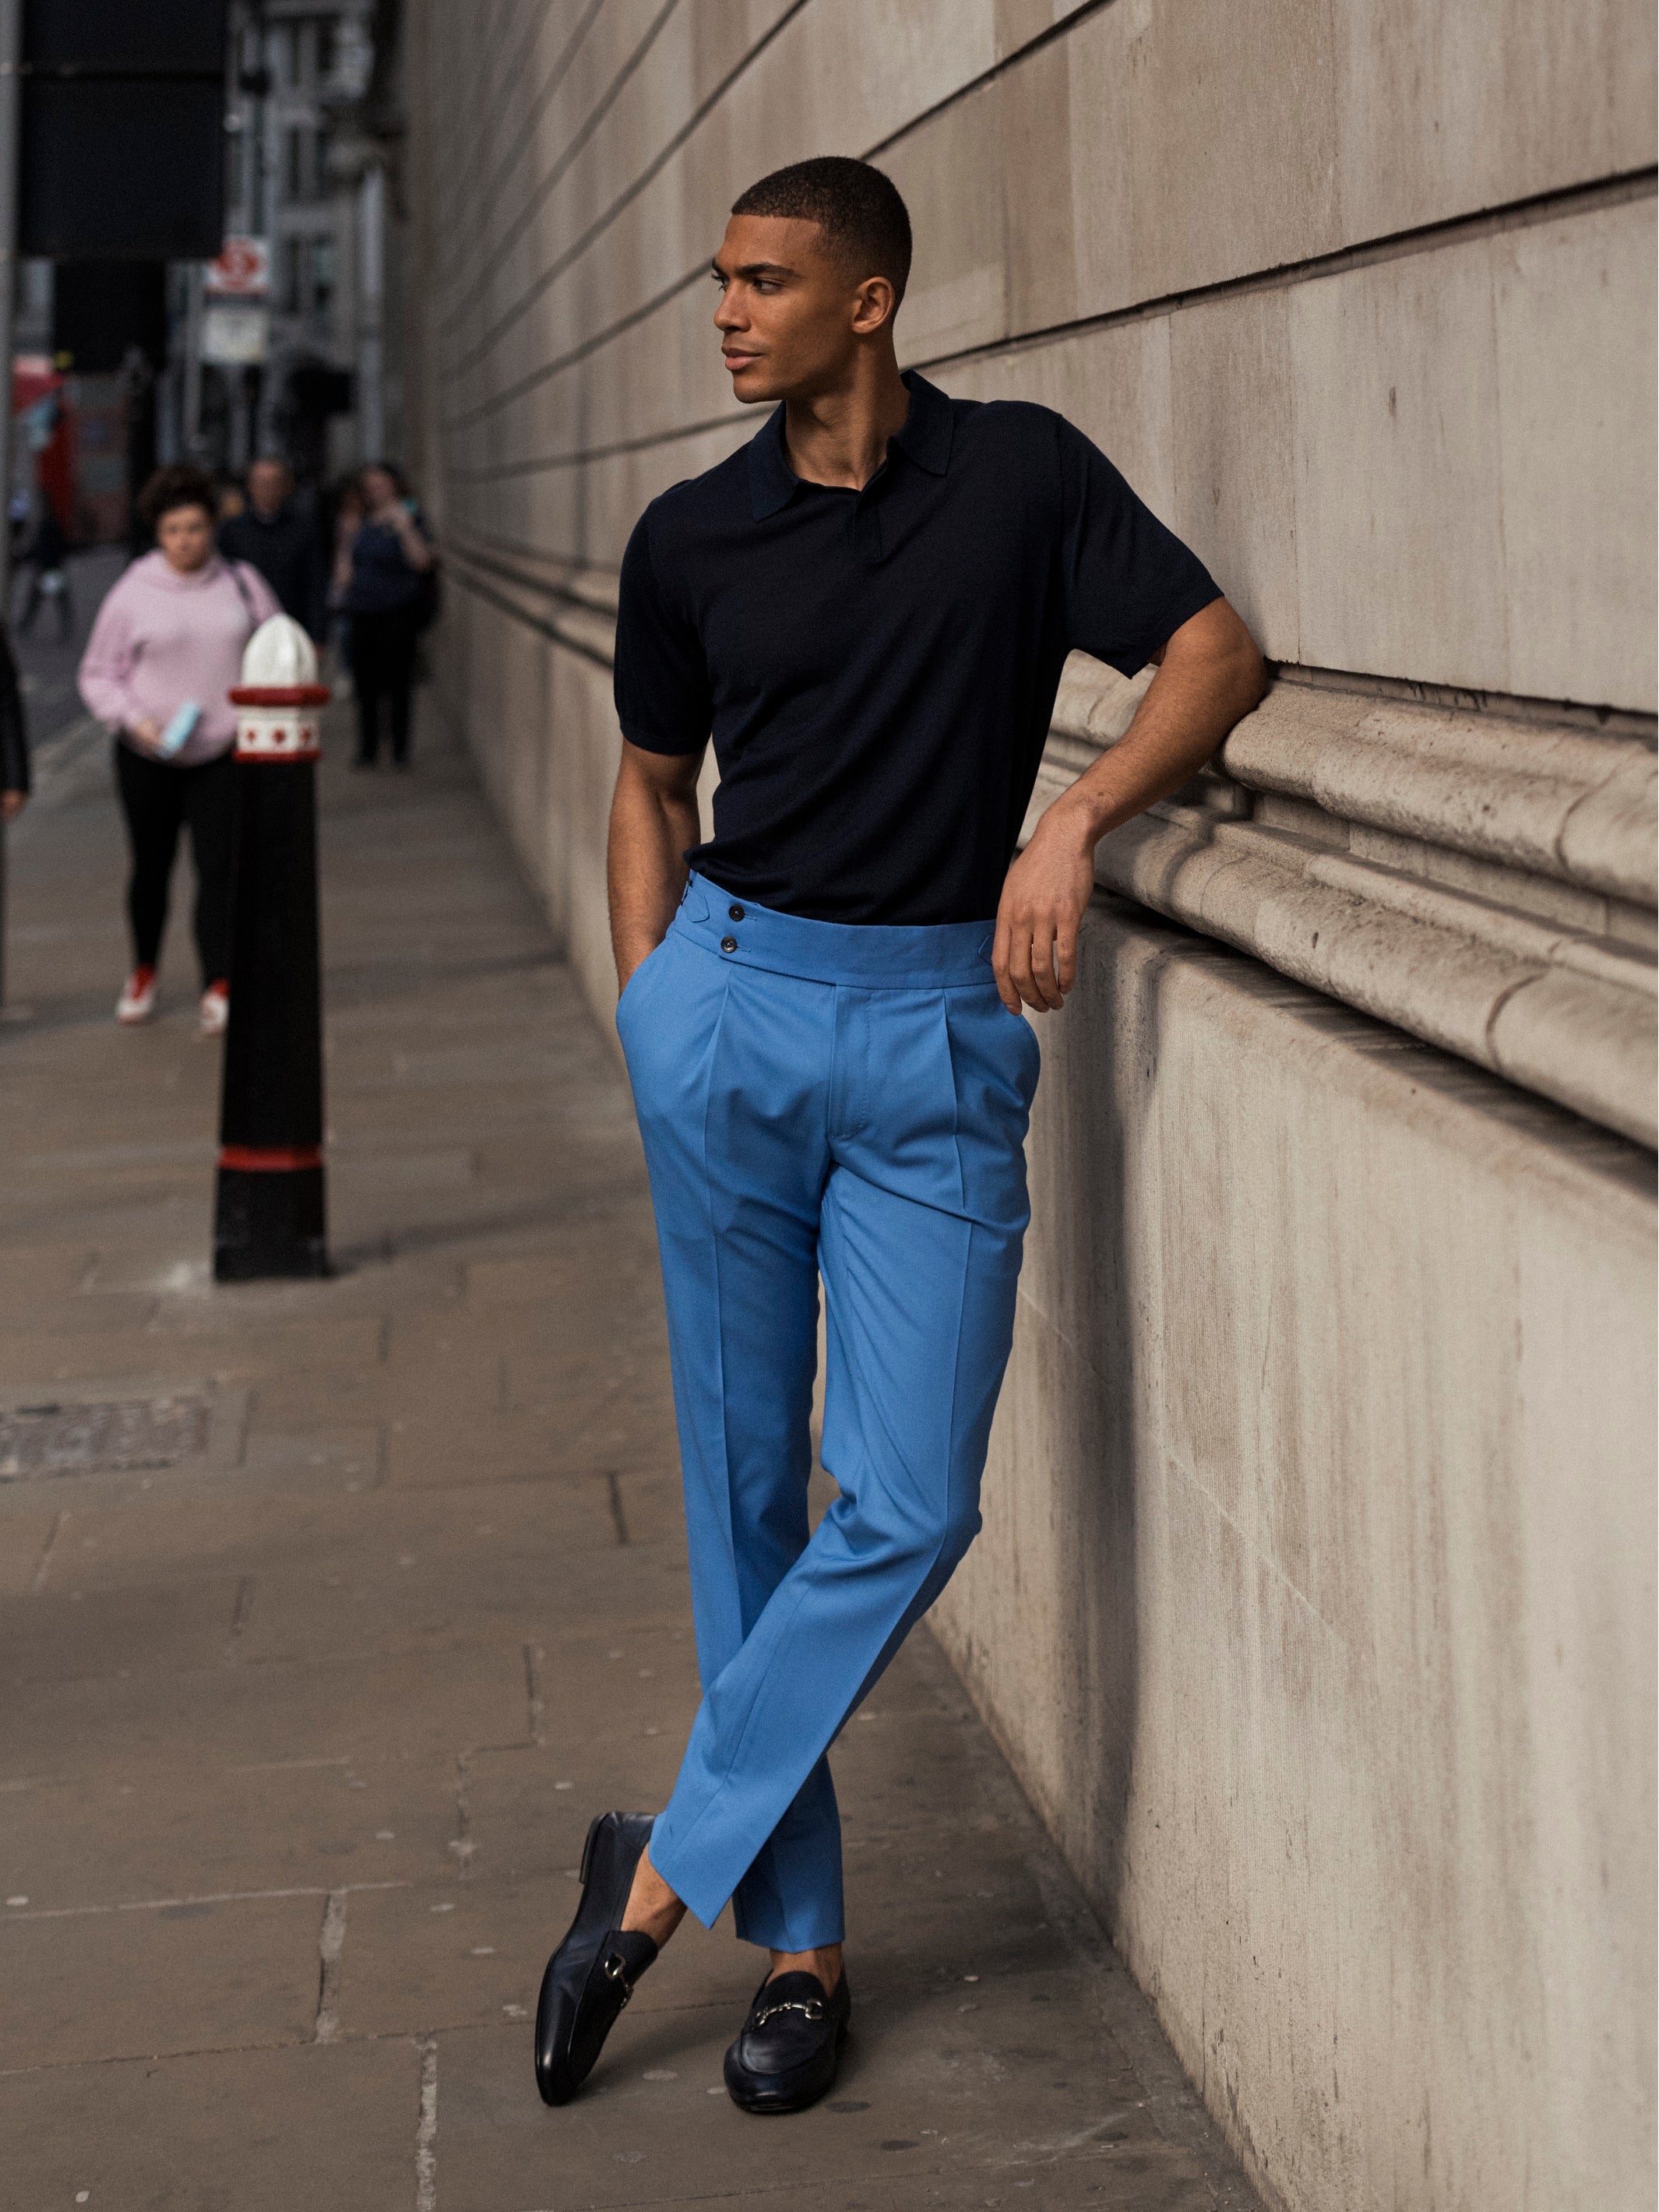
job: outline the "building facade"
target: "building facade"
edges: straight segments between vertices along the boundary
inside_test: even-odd
[[[242,342],[250,320],[232,309],[226,345],[198,266],[180,264],[171,271],[172,360],[162,401],[162,452],[190,455],[234,475],[258,450],[283,453],[303,479],[319,480],[386,450],[389,433],[386,344],[388,169],[397,155],[381,121],[380,93],[395,62],[398,9],[368,0],[319,9],[313,0],[237,0],[231,11],[226,117],[225,235],[265,241],[270,275],[254,336]]]
[[[504,820],[602,1019],[611,1005],[603,835],[618,739],[609,694],[615,573],[642,504],[754,434],[719,364],[706,270],[732,198],[759,173],[811,152],[867,155],[906,192],[918,238],[900,355],[957,395],[1041,399],[1079,422],[1209,564],[1274,662],[1273,690],[1192,787],[1104,842],[1079,990],[1042,1032],[1044,1069],[1031,1139],[1035,1219],[979,1541],[934,1616],[944,1644],[1267,2198],[1279,2207],[1621,2209],[1650,2202],[1654,2151],[1654,21],[1643,0],[1551,11],[1525,0],[565,0],[468,11],[416,0],[404,27],[408,313],[403,326],[410,455],[443,534],[450,589],[434,663]],[[1074,657],[1055,714],[1037,808],[1122,732],[1141,685]]]

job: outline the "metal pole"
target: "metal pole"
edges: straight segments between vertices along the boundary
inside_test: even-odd
[[[9,623],[11,591],[11,522],[10,509],[14,429],[12,407],[12,362],[17,266],[16,246],[19,157],[20,76],[22,0],[0,0],[0,374],[4,379],[3,404],[0,408],[0,623]],[[0,825],[0,1000],[3,1000],[5,955],[5,830]]]
[[[4,378],[4,435],[0,440],[0,618],[9,619],[11,581],[10,507],[13,447],[11,390],[17,262],[16,249],[19,156],[20,78],[22,0],[0,0],[0,369]]]
[[[183,403],[182,445],[184,459],[198,465],[202,459],[202,353],[204,309],[204,275],[201,264],[193,261],[188,267]]]

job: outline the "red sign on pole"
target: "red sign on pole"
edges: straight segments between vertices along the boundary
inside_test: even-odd
[[[233,236],[226,239],[218,257],[206,264],[205,290],[210,296],[264,299],[269,291],[270,243],[263,238]]]

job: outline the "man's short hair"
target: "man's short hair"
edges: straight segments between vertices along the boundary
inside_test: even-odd
[[[878,274],[890,279],[898,300],[903,296],[912,257],[912,235],[908,210],[897,189],[884,173],[867,162],[848,157],[823,156],[801,161],[773,172],[749,187],[732,206],[732,214],[811,221],[822,227],[830,250],[846,264],[857,281]]]

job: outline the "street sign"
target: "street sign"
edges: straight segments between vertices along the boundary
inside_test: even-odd
[[[227,237],[217,257],[204,265],[204,289],[210,298],[264,299],[269,290],[270,251],[268,239],[234,235]]]
[[[204,362],[222,366],[249,366],[264,362],[269,351],[270,315],[267,307],[253,301],[221,301],[207,304],[202,317],[200,358]]]

